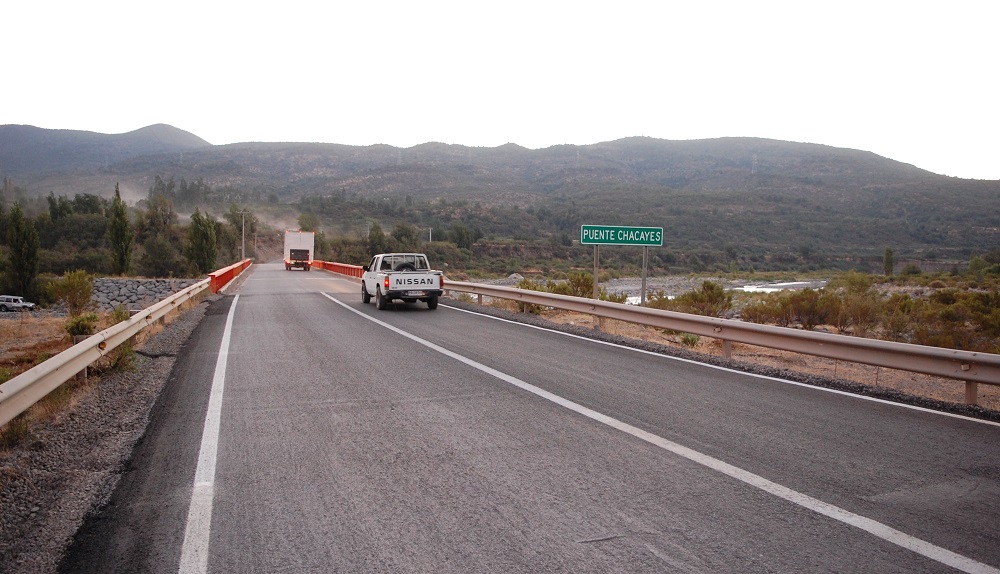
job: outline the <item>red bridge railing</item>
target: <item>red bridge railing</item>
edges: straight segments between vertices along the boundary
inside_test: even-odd
[[[326,270],[347,276],[359,278],[362,277],[363,269],[361,266],[351,265],[339,263],[313,260],[312,263],[312,267]]]

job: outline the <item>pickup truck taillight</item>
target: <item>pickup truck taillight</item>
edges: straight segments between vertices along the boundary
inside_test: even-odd
[[[445,282],[444,277],[443,275],[439,277],[440,288],[439,286],[439,288],[443,290],[444,288]]]
[[[390,279],[388,275],[384,278],[384,288],[387,292],[388,291],[390,287]]]

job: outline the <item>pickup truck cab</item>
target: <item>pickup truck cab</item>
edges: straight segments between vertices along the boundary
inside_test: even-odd
[[[427,303],[429,309],[436,309],[439,297],[443,294],[444,279],[441,271],[432,270],[425,255],[420,253],[388,253],[375,255],[368,265],[364,266],[361,287],[362,301],[366,304],[375,298],[377,310],[385,310],[394,299],[409,302],[422,301]]]

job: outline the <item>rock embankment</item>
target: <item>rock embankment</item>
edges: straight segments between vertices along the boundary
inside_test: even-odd
[[[137,279],[115,278],[94,278],[92,300],[100,311],[111,311],[121,305],[131,310],[141,310],[201,280],[202,279]]]

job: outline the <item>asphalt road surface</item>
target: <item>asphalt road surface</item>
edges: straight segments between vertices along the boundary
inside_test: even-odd
[[[420,302],[381,312],[360,302],[359,284],[323,271],[286,271],[281,264],[256,265],[243,284],[213,306],[184,349],[128,471],[103,512],[86,523],[62,569],[75,572],[211,572],[215,573],[334,572],[1000,572],[1000,426],[712,367],[593,341],[443,306],[431,312]]]

